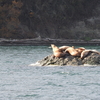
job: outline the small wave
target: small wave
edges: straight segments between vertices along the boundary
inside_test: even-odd
[[[28,66],[41,66],[39,62],[35,62],[37,63],[33,63]]]
[[[84,64],[84,66],[97,66],[99,65],[94,65],[88,64]]]
[[[42,66],[38,61],[35,63],[33,63],[27,66]],[[53,67],[58,66],[60,65],[49,64],[51,65],[46,65],[46,67]]]

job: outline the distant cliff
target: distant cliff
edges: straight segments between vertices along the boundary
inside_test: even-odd
[[[85,40],[87,41],[93,39],[99,39],[100,37],[100,0],[0,0],[0,38],[22,39],[31,38],[40,38],[65,39],[76,39]]]

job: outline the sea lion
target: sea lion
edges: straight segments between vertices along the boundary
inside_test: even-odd
[[[77,55],[81,56],[81,54],[85,49],[86,48],[80,47],[75,49],[79,54]]]
[[[91,53],[96,53],[100,55],[100,52],[99,52],[95,50],[84,50],[81,54],[81,59],[83,59],[89,55]]]
[[[62,52],[62,50],[58,48],[58,47],[53,44],[51,44],[51,45],[53,52],[54,56],[57,57],[61,57],[65,56],[66,53],[64,52]]]
[[[62,51],[65,51],[69,46],[62,46],[58,48]]]
[[[74,46],[70,47],[69,47],[64,51],[69,52],[70,55],[75,56],[80,56],[80,54],[74,47]]]
[[[100,55],[100,51],[99,53],[97,50],[93,50],[91,51]]]
[[[91,50],[84,50],[81,54],[81,59],[82,59],[89,55],[90,52],[91,54]]]

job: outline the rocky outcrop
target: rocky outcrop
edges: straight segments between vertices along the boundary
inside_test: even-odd
[[[98,54],[94,52],[95,53],[92,52],[87,55],[89,56],[86,56],[86,57],[82,59],[79,57],[74,57],[70,55],[66,54],[65,57],[58,58],[53,56],[54,55],[50,55],[39,61],[37,62],[42,66],[54,65],[55,66],[56,65],[61,66],[72,65],[76,66],[79,65],[83,65],[87,64],[92,65],[99,65],[100,63],[100,55],[98,55]]]

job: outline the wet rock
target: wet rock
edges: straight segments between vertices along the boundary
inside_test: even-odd
[[[90,55],[86,57],[82,60],[83,64],[98,65],[100,64],[100,55],[96,53],[91,53]]]
[[[96,53],[90,53],[88,56],[83,59],[82,59],[79,57],[74,57],[70,55],[66,55],[65,57],[59,58],[55,57],[52,55],[50,55],[39,61],[38,64],[39,62],[41,66],[55,65],[54,66],[56,65],[61,66],[74,65],[74,66],[87,64],[92,65],[99,65],[100,63],[100,55],[99,55]]]

